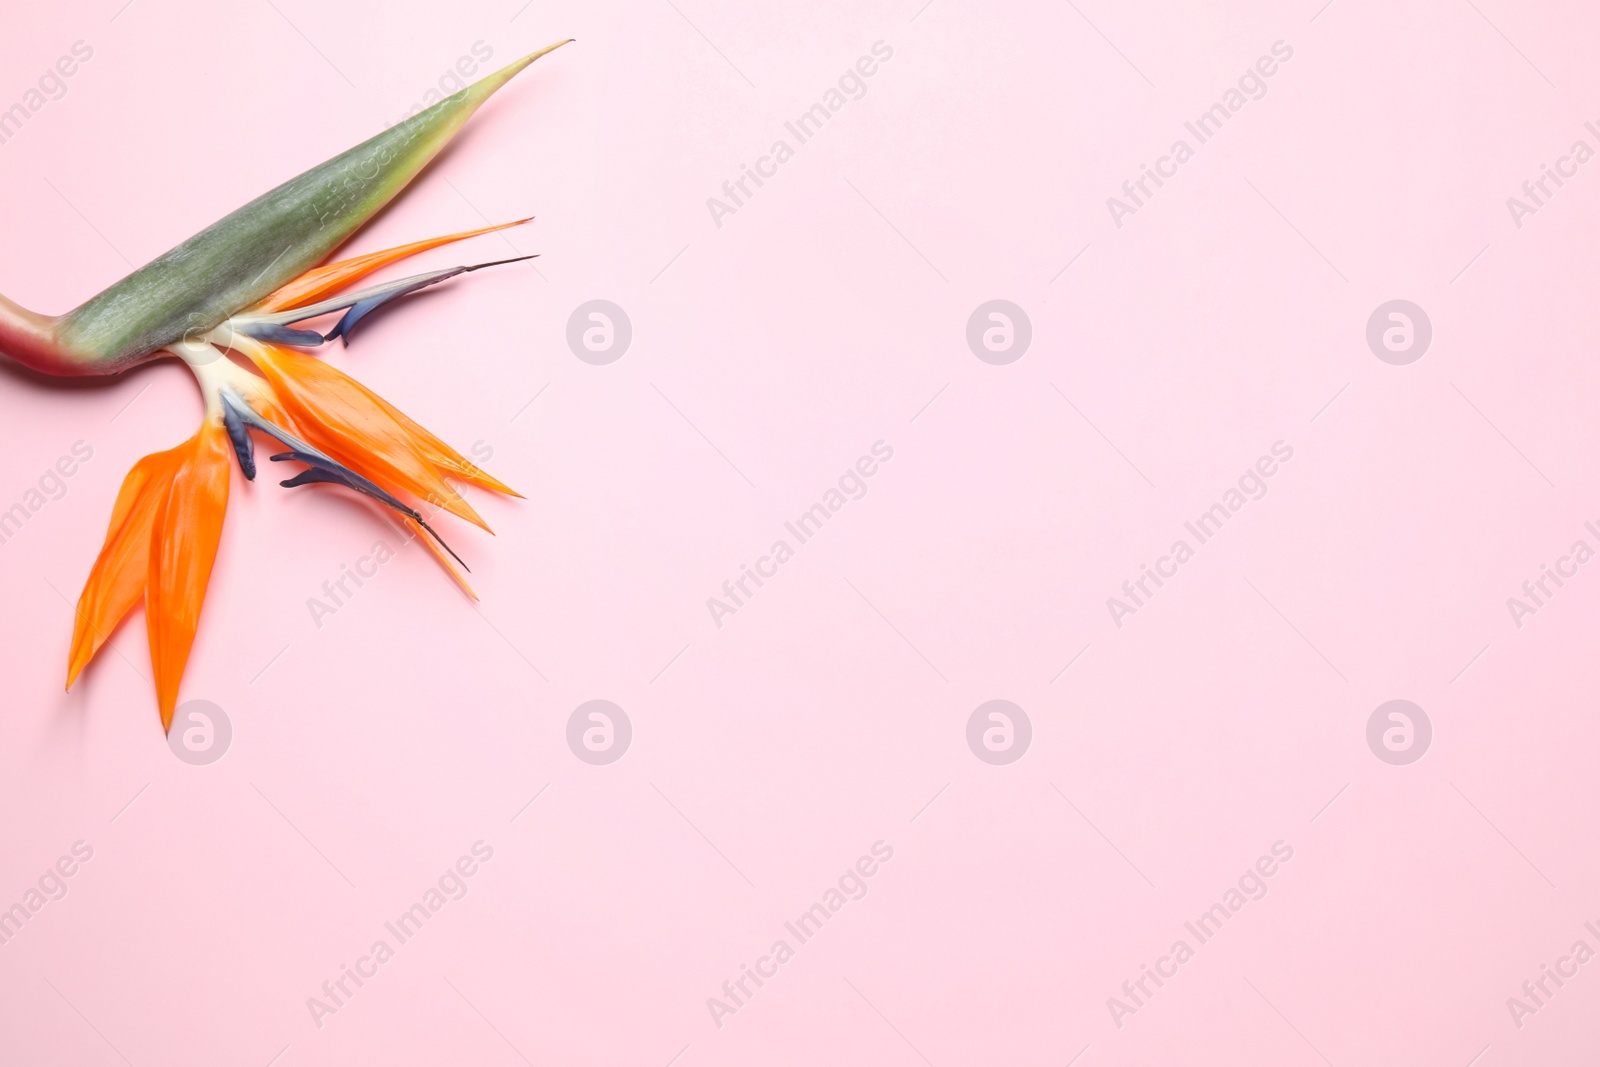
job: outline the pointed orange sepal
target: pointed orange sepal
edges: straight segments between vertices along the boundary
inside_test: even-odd
[[[229,492],[231,450],[221,424],[208,418],[197,435],[177,450],[181,455],[165,497],[156,510],[150,534],[149,569],[146,592],[146,622],[159,709],[164,731],[170,729],[177,702],[180,683],[189,657],[221,536]]]
[[[183,457],[184,446],[143,457],[127,474],[117,497],[104,545],[89,575],[77,605],[66,684],[69,689],[129,611],[144,597],[149,563],[151,530],[156,512],[168,494],[174,474]]]
[[[478,467],[442,440],[378,395],[369,393],[371,397],[384,411],[415,436],[420,449],[428,460],[443,472],[483,489],[522,499],[522,495]]]
[[[390,491],[401,491],[432,505],[493,532],[459,492],[444,479],[440,470],[457,473],[435,459],[443,444],[366,387],[325,362],[279,346],[264,344],[251,347],[250,356],[273,388],[277,398],[307,442]]]
[[[252,310],[264,312],[277,312],[314,303],[381,268],[405,258],[447,244],[523,224],[533,219],[526,218],[510,222],[423,240],[314,268],[274,292]]]

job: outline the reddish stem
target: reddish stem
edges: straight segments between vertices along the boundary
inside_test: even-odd
[[[4,296],[0,296],[0,356],[5,356],[22,365],[40,373],[55,376],[83,376],[105,373],[90,361],[71,353],[61,344],[56,332],[57,319],[25,309]]]

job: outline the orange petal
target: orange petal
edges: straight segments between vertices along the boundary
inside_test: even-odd
[[[155,512],[165,499],[185,449],[181,447],[143,457],[127,474],[117,497],[104,545],[89,575],[77,605],[66,685],[69,689],[130,609],[144,596],[148,566],[150,535]]]
[[[252,310],[267,312],[281,311],[314,303],[377,270],[401,259],[453,242],[523,224],[533,220],[529,218],[416,242],[314,268],[274,292]]]
[[[444,480],[431,457],[433,437],[418,438],[419,427],[357,381],[320,360],[278,346],[262,345],[251,348],[252,358],[307,441],[359,473],[391,491],[400,490],[490,531],[488,526],[456,489]]]
[[[414,445],[424,458],[443,473],[451,475],[478,487],[522,499],[522,495],[478,467],[438,437],[380,396],[320,360],[301,357],[317,367],[321,367],[345,380],[414,437]],[[301,355],[293,350],[286,350],[293,356]]]
[[[196,436],[178,450],[183,454],[164,500],[156,511],[151,532],[146,599],[147,628],[159,708],[164,730],[169,730],[176,706],[180,683],[190,654],[220,538],[228,499],[231,451],[221,425],[209,418]]]
[[[430,459],[445,472],[477,487],[524,500],[523,495],[498,480],[446,446],[442,452],[430,453]]]
[[[523,499],[522,495],[478,467],[432,433],[376,394],[369,394],[390,416],[415,435],[426,458],[444,472],[455,476],[468,483],[484,489]]]

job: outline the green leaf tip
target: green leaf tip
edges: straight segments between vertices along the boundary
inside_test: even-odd
[[[116,374],[145,361],[165,346],[205,333],[239,311],[254,304],[323,260],[397,195],[447,145],[476,110],[512,78],[541,57],[573,41],[569,38],[524,56],[402,122],[264,194],[139,269],[51,324],[60,364],[79,374]],[[8,348],[4,329],[0,328],[0,349],[33,366],[40,363]]]

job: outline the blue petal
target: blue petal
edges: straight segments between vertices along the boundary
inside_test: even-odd
[[[222,409],[225,429],[235,452],[239,467],[247,480],[254,480],[256,473],[253,444],[249,431],[231,403],[223,402]]]
[[[336,484],[347,487],[351,487],[349,482],[343,478],[318,468],[309,468],[290,478],[278,483],[283,487],[291,488],[314,483],[325,483]],[[291,457],[273,457],[276,458],[293,458]]]
[[[225,423],[242,466],[249,455],[248,478],[254,475],[253,447],[248,440],[248,431],[253,429],[273,437],[290,450],[270,457],[274,461],[294,461],[306,464],[309,469],[281,483],[285,488],[321,482],[341,485],[373,498],[413,520],[423,529],[465,570],[471,570],[419,513],[371,481],[265,419],[229,387],[223,387],[221,394]],[[240,435],[245,439],[241,453]]]
[[[238,332],[264,342],[313,347],[323,344],[326,339],[316,331],[296,329],[288,326],[265,322],[252,322],[236,326]]]
[[[296,487],[309,484],[323,483],[336,484],[370,496],[413,520],[420,526],[470,574],[470,569],[420,514],[374,483],[321,453],[293,450],[271,456],[272,461],[282,462],[287,461],[306,463],[309,469],[279,483],[285,487]]]
[[[447,269],[408,279],[403,279],[388,288],[354,303],[329,333],[323,336],[322,340],[331,341],[341,336],[348,345],[356,326],[374,312],[398,299],[458,275],[489,267],[535,258],[530,255],[515,258]]]

